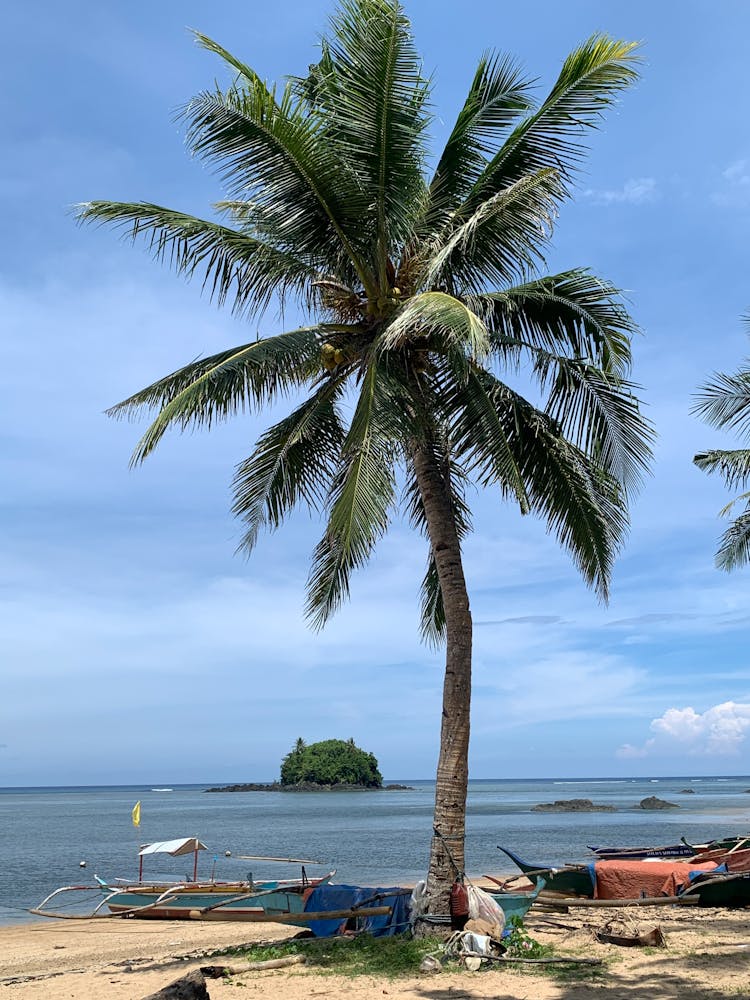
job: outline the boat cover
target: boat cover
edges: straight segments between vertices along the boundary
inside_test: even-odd
[[[373,916],[366,919],[364,929],[374,936],[390,936],[404,932],[408,929],[411,893],[397,887],[379,888],[334,884],[325,884],[315,888],[306,900],[305,912],[320,912],[351,909],[355,906],[368,900],[368,906],[377,907],[387,906],[392,908],[391,914]],[[347,923],[347,919],[313,920],[307,925],[317,937],[325,937],[334,936],[343,931]],[[367,906],[362,906],[362,915],[366,916]],[[358,924],[358,929],[363,929],[361,920]]]
[[[207,846],[196,838],[185,838],[159,842],[155,842],[142,848],[139,852],[139,856],[161,853],[166,853],[172,856],[179,856],[194,853],[199,850],[208,850]]]
[[[691,873],[713,871],[717,867],[713,862],[697,865],[672,861],[631,861],[614,860],[595,862],[590,866],[595,883],[594,899],[637,899],[644,896],[648,897],[671,896],[677,895],[679,888],[690,880]]]

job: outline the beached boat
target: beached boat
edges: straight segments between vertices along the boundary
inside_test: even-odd
[[[557,868],[548,864],[529,862],[522,859],[509,849],[497,844],[498,849],[504,852],[535,885],[542,877],[546,884],[545,891],[569,896],[592,897],[594,888],[590,870],[588,864],[567,865]]]
[[[656,846],[626,847],[587,846],[601,860],[645,860],[651,858],[667,859],[674,858],[686,859],[699,856],[706,860],[714,860],[730,850],[736,850],[744,846],[750,846],[750,838],[736,836],[716,840],[703,844],[691,844],[684,838],[675,844]]]
[[[208,849],[198,838],[183,838],[146,845],[139,852],[139,875],[137,883],[119,878],[113,882],[94,876],[102,897],[90,912],[83,914],[52,910],[50,906],[59,906],[64,895],[66,908],[84,893],[91,893],[92,886],[66,886],[56,890],[30,912],[41,916],[72,918],[113,915],[153,919],[195,919],[195,914],[206,913],[225,908],[236,913],[235,919],[298,913],[303,912],[306,899],[315,887],[330,882],[336,871],[310,877],[304,865],[320,862],[298,859],[240,855],[239,859],[302,864],[301,876],[297,878],[268,880],[254,880],[251,875],[245,880],[232,881],[198,880],[197,873],[199,852]],[[193,878],[182,881],[143,880],[144,857],[165,853],[173,857],[193,855]]]
[[[695,854],[695,850],[689,845],[685,843],[646,847],[609,847],[588,845],[588,849],[592,851],[600,860],[645,860],[649,858],[667,859],[672,858],[689,858]]]
[[[750,906],[750,872],[746,871],[739,873],[707,873],[694,879],[680,894],[681,900],[690,900],[697,897],[699,906],[710,907],[723,907],[734,908]]]

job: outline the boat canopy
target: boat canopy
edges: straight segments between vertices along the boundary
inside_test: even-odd
[[[139,856],[162,853],[166,853],[172,856],[179,856],[194,853],[200,850],[208,850],[207,846],[196,838],[185,838],[160,842],[156,842],[145,846],[139,851]]]

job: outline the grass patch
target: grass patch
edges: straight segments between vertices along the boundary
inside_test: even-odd
[[[352,939],[340,938],[291,940],[268,946],[251,947],[234,953],[238,959],[255,962],[301,954],[305,956],[307,969],[314,972],[358,976],[367,975],[391,978],[416,974],[425,955],[439,953],[441,942],[438,938],[411,938],[405,935],[375,938],[366,933]]]

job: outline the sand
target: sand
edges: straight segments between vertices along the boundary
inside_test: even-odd
[[[661,907],[657,908],[577,910],[561,914],[529,913],[526,927],[538,940],[555,945],[556,954],[575,954],[606,959],[602,975],[592,982],[559,981],[536,971],[521,973],[495,968],[474,973],[462,971],[393,979],[377,977],[350,978],[318,973],[303,967],[252,973],[229,980],[208,980],[211,1000],[241,1000],[247,989],[252,1000],[305,1000],[312,997],[345,997],[349,1000],[567,1000],[685,1000],[717,1000],[750,996],[750,910],[734,911]],[[50,921],[0,928],[0,1000],[136,1000],[162,988],[193,968],[218,962],[208,957],[214,950],[261,940],[277,940],[296,934],[298,929],[272,924],[205,923],[122,920]],[[628,927],[646,929],[659,923],[667,939],[667,949],[628,949],[596,943],[592,932],[614,918],[625,922]]]

